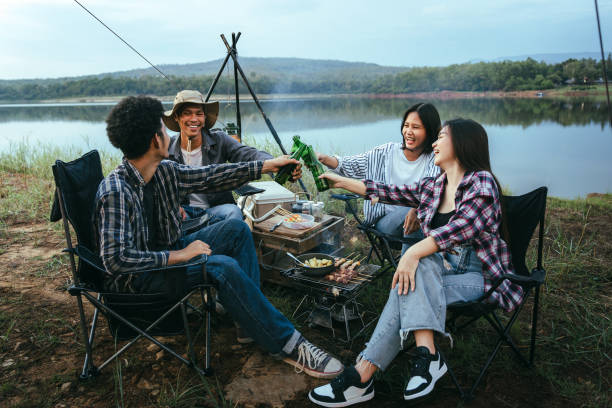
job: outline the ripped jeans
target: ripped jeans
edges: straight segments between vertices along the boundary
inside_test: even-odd
[[[484,293],[484,280],[482,270],[482,264],[471,247],[456,247],[448,252],[438,252],[420,260],[416,273],[415,290],[405,295],[398,295],[397,287],[390,290],[389,297],[370,340],[357,359],[358,362],[364,360],[384,371],[401,350],[410,333],[416,330],[429,329],[449,336],[445,331],[446,305],[454,302],[475,300]]]

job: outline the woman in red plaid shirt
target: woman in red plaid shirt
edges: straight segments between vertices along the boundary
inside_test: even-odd
[[[312,390],[309,395],[310,400],[319,405],[329,407],[343,407],[374,398],[373,375],[377,370],[385,370],[401,349],[410,334],[414,334],[416,345],[416,357],[411,366],[411,375],[404,391],[404,399],[415,401],[430,393],[438,379],[446,373],[447,367],[434,345],[434,331],[450,337],[445,331],[446,305],[455,302],[477,300],[498,276],[513,271],[509,248],[502,236],[502,210],[500,202],[500,185],[491,170],[487,134],[483,127],[473,120],[455,119],[445,123],[433,145],[435,164],[443,170],[437,178],[425,178],[415,184],[402,186],[387,185],[368,180],[349,179],[332,173],[323,174],[336,188],[342,188],[360,194],[373,201],[416,207],[425,238],[408,249],[403,255],[393,277],[389,298],[370,340],[358,358],[356,366],[349,367],[338,377],[330,383]],[[522,289],[506,281],[494,291],[494,300],[507,311],[513,310],[523,297]]]

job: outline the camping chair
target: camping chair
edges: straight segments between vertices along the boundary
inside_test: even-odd
[[[413,244],[419,241],[416,239],[390,236],[377,230],[374,226],[367,224],[358,214],[357,203],[357,199],[362,198],[358,195],[349,193],[350,194],[332,194],[332,198],[344,201],[346,212],[352,215],[357,222],[357,228],[365,234],[371,244],[369,252],[365,262],[368,263],[374,253],[382,266],[386,268],[397,268],[399,259],[401,255],[402,244]]]
[[[103,176],[99,153],[94,150],[73,161],[66,163],[59,160],[52,166],[56,189],[51,221],[63,220],[67,247],[64,251],[69,255],[73,279],[73,283],[67,290],[77,301],[81,328],[86,350],[84,362],[80,378],[85,379],[92,377],[139,340],[145,338],[199,373],[206,375],[210,374],[210,349],[212,297],[210,291],[212,285],[205,283],[186,293],[184,289],[184,271],[187,266],[201,265],[206,283],[205,265],[207,257],[203,256],[184,264],[175,265],[160,269],[141,270],[121,275],[133,277],[140,273],[149,272],[172,274],[172,279],[167,279],[171,286],[166,293],[152,293],[140,294],[111,292],[104,287],[103,278],[106,273],[100,258],[95,251],[94,233],[92,223],[96,191]],[[94,341],[100,312],[107,318],[111,334],[118,340],[131,340],[98,366],[94,364]],[[198,312],[200,316],[206,315],[206,342],[205,369],[198,366],[193,348],[193,341],[187,318],[187,308]],[[152,336],[172,336],[186,333],[189,360]],[[93,305],[94,311],[89,333],[83,305],[83,297]],[[202,299],[202,308],[198,309],[188,303],[188,299],[198,291]],[[70,230],[70,224],[76,233],[77,246],[73,246]],[[203,301],[205,290],[207,294],[207,301]],[[74,260],[78,256],[78,265]]]
[[[520,196],[504,196],[503,201],[509,237],[509,242],[515,274],[506,274],[493,283],[493,287],[477,300],[470,302],[458,302],[447,306],[448,313],[447,326],[450,332],[457,332],[482,317],[488,321],[498,335],[497,341],[493,350],[489,355],[475,382],[467,393],[460,387],[453,372],[448,364],[448,371],[462,398],[467,400],[473,398],[475,389],[479,384],[503,343],[509,345],[525,366],[531,367],[534,361],[535,347],[535,339],[537,328],[540,287],[545,281],[546,272],[542,265],[543,238],[547,191],[547,187],[542,187]],[[497,305],[486,301],[493,292],[506,278],[524,289],[524,297],[522,303],[518,305],[505,325],[501,321],[496,313]],[[534,296],[532,315],[530,345],[528,359],[522,354],[509,334],[527,300],[528,296],[533,288]],[[536,266],[530,271],[526,265],[525,258],[527,250],[535,229],[539,225]],[[468,318],[461,325],[457,325],[457,318]]]

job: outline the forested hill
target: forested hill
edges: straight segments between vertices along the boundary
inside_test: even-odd
[[[347,75],[368,78],[378,77],[387,74],[394,74],[407,70],[407,67],[397,67],[383,66],[373,63],[338,61],[340,60],[324,60],[293,58],[269,58],[239,57],[239,63],[245,73],[253,72],[260,76],[282,77],[300,79],[314,79],[322,77],[328,77],[339,78]],[[182,76],[216,75],[224,59],[219,59],[202,63],[162,65],[158,67],[167,75]],[[115,77],[125,77],[136,78],[149,75],[156,75],[156,71],[152,68],[130,70],[98,75],[98,77],[108,76]],[[233,60],[229,59],[226,69],[233,73]]]
[[[487,62],[456,64],[445,67],[385,67],[374,64],[324,60],[311,60],[288,58],[241,58],[241,64],[255,92],[261,94],[398,94],[414,92],[461,91],[497,91],[544,90],[566,85],[592,84],[602,81],[602,63],[592,59],[569,59],[561,63],[549,64],[529,58],[523,61]],[[0,101],[24,101],[84,97],[120,96],[138,94],[149,94],[161,96],[170,96],[182,89],[197,89],[207,91],[222,61],[218,60],[201,64],[173,65],[161,66],[171,77],[170,81],[158,75],[149,75],[147,70],[136,70],[95,76],[46,80],[28,80],[0,81]],[[216,94],[233,94],[233,77],[224,73],[215,89]],[[612,57],[609,53],[607,59],[608,78],[612,78]],[[241,93],[248,92],[242,83]]]

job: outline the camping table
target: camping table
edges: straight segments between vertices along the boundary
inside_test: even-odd
[[[342,250],[341,241],[341,234],[344,224],[344,218],[325,214],[313,228],[306,230],[292,230],[281,225],[273,232],[269,232],[270,228],[276,224],[282,217],[276,216],[254,225],[253,236],[257,254],[262,273],[262,280],[286,286],[295,286],[291,280],[281,275],[280,271],[287,268],[277,268],[273,266],[285,258],[289,259],[284,252],[288,252],[297,255],[309,252],[319,252],[333,255]]]

